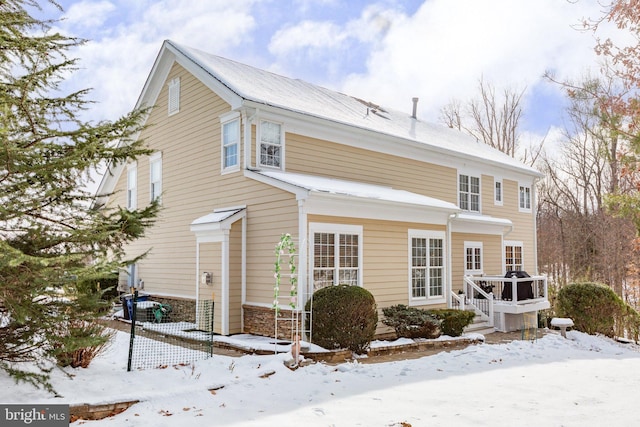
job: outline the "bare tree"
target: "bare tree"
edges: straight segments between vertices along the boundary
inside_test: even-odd
[[[518,141],[518,128],[522,113],[521,103],[524,92],[509,88],[504,89],[501,95],[497,97],[495,87],[481,78],[478,84],[479,96],[467,102],[464,106],[460,101],[454,100],[440,110],[440,121],[448,126],[465,132],[473,136],[477,139],[515,158]]]

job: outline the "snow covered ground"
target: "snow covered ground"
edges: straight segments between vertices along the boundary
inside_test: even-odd
[[[412,360],[370,364],[355,362],[336,365],[316,364],[291,371],[283,363],[290,355],[228,357],[218,356],[184,366],[126,372],[128,334],[119,332],[110,348],[87,369],[70,370],[72,377],[55,370],[52,383],[63,398],[55,398],[26,384],[15,385],[4,373],[0,373],[0,403],[107,403],[137,399],[142,401],[123,413],[100,421],[78,421],[74,425],[101,426],[362,426],[625,426],[638,424],[637,394],[640,389],[640,349],[636,346],[571,331],[566,339],[552,332],[535,342],[519,341],[503,344],[482,344]]]

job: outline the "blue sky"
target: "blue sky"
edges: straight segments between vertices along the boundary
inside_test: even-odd
[[[440,109],[453,99],[465,100],[477,94],[477,83],[481,77],[498,88],[508,87],[525,90],[522,130],[526,137],[537,139],[562,127],[563,96],[560,89],[541,77],[546,70],[552,70],[561,78],[578,78],[590,68],[597,68],[593,34],[575,30],[582,17],[600,17],[602,6],[595,0],[390,0],[368,1],[300,0],[62,0],[64,14],[45,6],[45,16],[65,19],[55,26],[67,34],[90,39],[89,43],[73,54],[81,59],[81,70],[71,76],[67,83],[69,88],[93,88],[91,98],[99,103],[87,114],[90,119],[113,119],[133,108],[163,40],[167,39],[275,72],[324,86],[392,108],[410,110],[412,97],[419,97],[419,119],[437,122]]]

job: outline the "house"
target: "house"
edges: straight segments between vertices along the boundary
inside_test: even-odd
[[[341,283],[363,286],[373,293],[379,308],[401,303],[424,308],[456,307],[475,310],[492,329],[509,330],[520,328],[522,314],[548,308],[545,277],[536,276],[535,184],[541,173],[456,130],[425,122],[415,117],[417,98],[404,113],[299,80],[281,76],[165,40],[136,106],[152,106],[145,129],[139,134],[156,153],[128,164],[111,165],[98,190],[108,204],[137,208],[159,197],[163,208],[159,220],[145,237],[126,249],[134,257],[150,249],[150,253],[121,276],[121,287],[144,285],[144,292],[189,306],[201,301],[215,301],[214,331],[223,335],[244,332],[274,336],[274,248],[285,232],[294,237],[298,266],[298,293],[293,303],[301,308],[316,288]],[[506,272],[525,270],[533,276],[525,279],[503,279]],[[524,301],[517,293],[522,285],[532,290]],[[507,287],[518,298],[502,298]],[[287,314],[288,301],[282,301],[282,313]]]

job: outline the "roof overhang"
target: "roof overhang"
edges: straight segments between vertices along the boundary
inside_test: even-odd
[[[356,218],[446,225],[450,215],[460,212],[459,208],[452,203],[403,190],[399,190],[384,186],[324,177],[291,173],[266,171],[250,171],[246,170],[245,176],[294,194],[301,204],[304,213],[322,215]]]
[[[486,215],[463,213],[458,213],[451,218],[451,231],[453,232],[479,234],[490,234],[503,235],[513,229],[513,224],[511,220],[507,219],[493,217]]]
[[[246,216],[246,208],[230,208],[226,210],[216,210],[212,213],[205,215],[194,220],[190,226],[190,230],[195,233],[198,241],[221,241],[231,228],[232,224]]]

